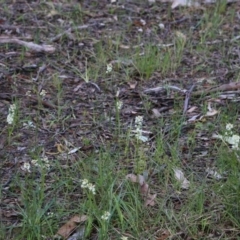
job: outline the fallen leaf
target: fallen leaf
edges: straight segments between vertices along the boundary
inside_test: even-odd
[[[208,176],[210,176],[215,179],[219,180],[223,178],[223,176],[218,173],[219,172],[212,170],[214,169],[207,168],[206,171],[208,174]]]
[[[176,168],[172,170],[174,170],[175,177],[177,181],[181,184],[181,188],[184,189],[188,189],[190,184],[190,183],[184,176],[184,174],[181,169]]]
[[[143,194],[148,194],[149,190],[149,185],[147,183],[143,183],[140,188],[140,192]]]
[[[85,215],[80,216],[82,217],[79,216],[75,216],[73,217],[66,223],[61,227],[59,229],[56,235],[59,235],[65,239],[69,237],[75,230],[78,224],[79,223],[83,222],[87,220],[87,216]]]
[[[193,116],[187,121],[189,122],[193,122],[197,120],[199,118],[200,114],[198,114]]]
[[[63,153],[65,151],[65,147],[61,144],[56,143],[56,145],[58,153]]]
[[[195,7],[199,7],[200,5],[199,3],[194,0],[174,0],[171,7],[173,9],[179,6],[184,6]]]
[[[203,117],[210,117],[215,115],[218,114],[218,111],[213,109],[212,111],[208,111]]]
[[[154,201],[157,195],[158,194],[152,194],[154,195],[148,194],[147,198],[145,202],[145,206],[149,206],[147,205],[154,206],[155,205],[155,201]]]
[[[81,226],[80,228],[76,230],[77,231],[66,240],[79,240],[84,238],[85,228],[85,226]]]
[[[128,82],[128,84],[130,88],[131,89],[135,89],[138,83],[137,81],[132,81],[134,82]]]
[[[76,152],[80,149],[81,149],[81,147],[77,147],[75,148],[74,148],[68,152],[68,154],[72,154]]]
[[[161,114],[158,109],[154,108],[152,110],[153,114],[154,119],[155,118],[157,118],[161,117]]]
[[[202,117],[208,117],[216,115],[216,114],[219,112],[211,107],[211,102],[208,102],[208,112]]]
[[[198,107],[196,106],[194,106],[187,110],[187,113],[191,113],[195,111]]]
[[[125,177],[129,180],[134,183],[139,183],[140,187],[140,192],[144,199],[145,199],[145,203],[144,206],[149,206],[147,205],[154,206],[155,204],[155,199],[157,195],[158,194],[155,194],[153,195],[148,192],[150,191],[149,186],[145,181],[144,177],[141,175],[129,174]]]
[[[163,230],[159,233],[162,234],[155,240],[164,240],[168,239],[171,235],[169,231],[167,230]]]
[[[144,181],[144,177],[141,175],[129,174],[125,177],[129,180],[132,180],[130,181],[136,183],[137,182],[141,185],[143,185]]]

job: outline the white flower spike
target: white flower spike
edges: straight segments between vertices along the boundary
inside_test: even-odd
[[[135,121],[135,126],[136,130],[132,131],[135,132],[135,137],[139,140],[143,142],[147,142],[149,140],[148,137],[144,136],[143,135],[144,130],[143,132],[142,128],[143,120],[143,116],[136,116]]]
[[[103,215],[101,217],[102,220],[107,221],[110,217],[111,214],[109,213],[111,212],[105,211]]]
[[[9,112],[7,118],[7,122],[9,125],[13,124],[14,119],[16,111],[16,106],[17,105],[14,104],[10,105],[9,110]]]
[[[107,68],[106,72],[107,74],[112,72],[112,67],[113,69],[112,63],[108,63],[110,64],[107,64]]]

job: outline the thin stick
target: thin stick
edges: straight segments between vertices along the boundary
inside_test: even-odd
[[[195,86],[196,85],[192,85],[190,89],[186,92],[185,98],[184,105],[183,115],[185,115],[189,104],[189,99],[190,101],[191,94]]]

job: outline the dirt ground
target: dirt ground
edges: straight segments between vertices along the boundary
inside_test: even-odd
[[[2,190],[0,204],[1,224],[3,228],[20,224],[22,220],[17,209],[24,205],[21,201],[22,187],[19,187],[26,177],[25,164],[38,156],[47,156],[49,160],[57,160],[59,165],[66,167],[72,166],[81,158],[85,158],[107,147],[113,156],[117,153],[122,162],[114,166],[116,172],[126,167],[126,174],[134,171],[134,165],[130,160],[136,147],[130,142],[128,146],[129,152],[125,154],[127,134],[136,116],[144,115],[144,127],[147,128],[149,139],[146,154],[149,158],[156,149],[156,141],[160,135],[164,138],[164,157],[181,159],[181,167],[189,172],[194,172],[194,180],[200,183],[206,175],[206,169],[215,169],[221,143],[212,138],[212,133],[220,131],[231,118],[239,126],[239,90],[210,92],[209,89],[238,81],[240,61],[239,37],[240,27],[240,3],[218,4],[208,4],[198,8],[185,7],[172,10],[169,3],[141,1],[118,1],[114,4],[104,0],[92,1],[32,1],[1,1],[0,12],[0,127],[1,131],[0,146],[0,182]],[[239,205],[232,209],[232,216],[221,222],[222,200],[212,195],[209,187],[208,198],[204,203],[205,211],[215,211],[216,224],[197,236],[184,230],[184,226],[173,239],[239,239]],[[189,198],[187,193],[183,192],[180,199],[173,194],[170,187],[168,202],[177,212]],[[14,103],[17,107],[14,124],[10,125],[6,122],[10,105]],[[109,120],[115,118],[118,113],[116,105],[119,100],[123,106],[118,116],[120,124]],[[54,167],[49,174],[46,185],[51,186],[52,176],[59,176]],[[67,150],[76,149],[74,153],[66,157],[58,156]],[[150,176],[156,174],[157,166],[152,165],[148,168]],[[153,176],[152,183],[154,191],[164,195],[159,189]],[[32,174],[29,178],[36,180],[40,176]],[[39,46],[25,46],[31,41]],[[217,179],[208,178],[209,185]],[[157,236],[148,239],[168,239]],[[77,153],[77,147],[81,147],[81,155]],[[157,87],[164,87],[159,90],[150,90]],[[235,187],[239,196],[239,185]],[[107,65],[112,67],[108,74]],[[74,192],[70,198],[75,199]],[[14,233],[9,234],[14,239]]]

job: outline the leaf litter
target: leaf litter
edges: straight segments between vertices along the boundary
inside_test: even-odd
[[[62,177],[53,164],[57,161],[63,170],[74,168],[72,174],[77,175],[76,167],[80,159],[86,159],[106,146],[110,146],[113,156],[117,148],[121,150],[121,163],[115,168],[129,172],[126,178],[137,185],[144,204],[152,215],[156,212],[167,214],[168,207],[172,204],[175,208],[177,214],[191,197],[190,180],[185,177],[194,175],[193,179],[196,186],[206,177],[221,181],[228,175],[219,171],[215,165],[217,158],[213,145],[220,139],[232,147],[239,138],[222,135],[213,135],[206,129],[206,125],[214,124],[222,111],[239,98],[238,67],[238,36],[234,28],[239,28],[239,4],[235,1],[226,1],[226,7],[221,16],[227,18],[219,21],[218,32],[211,29],[215,19],[207,19],[205,14],[208,9],[214,11],[215,1],[194,1],[197,7],[188,1],[170,1],[128,2],[102,1],[94,1],[93,5],[86,1],[82,3],[57,1],[50,4],[38,1],[4,3],[0,20],[0,79],[1,138],[0,143],[2,197],[0,202],[1,214],[7,226],[21,223],[18,207],[23,205],[20,185],[25,183],[25,178],[29,177],[34,182],[38,182],[43,170],[32,171],[29,165],[35,155],[45,157],[47,154],[50,168],[45,181],[47,195],[50,201],[55,193],[51,192],[52,184]],[[239,234],[233,223],[214,222],[214,227],[209,224],[209,229],[197,236],[181,226],[173,230],[169,221],[169,231],[159,226],[153,228],[149,219],[144,219],[148,225],[146,240],[152,233],[153,239],[182,238],[201,238],[201,234],[214,239],[220,237],[215,230],[217,225],[225,238],[234,238]],[[124,141],[137,116],[144,116],[143,128],[147,137],[146,148],[148,159],[147,165],[149,176],[147,184],[143,175],[134,172],[134,160],[135,140],[131,140],[128,147],[130,153],[125,157],[123,153],[126,148]],[[79,233],[78,238],[82,237],[84,230],[78,227],[78,223],[87,221],[76,215],[58,230],[58,234],[67,238]],[[170,163],[177,135],[179,133],[177,154],[180,160],[177,164],[178,168],[170,168],[182,189],[179,193],[169,179],[166,166]],[[154,52],[152,66],[161,55],[166,57],[149,73],[144,67],[151,60],[146,49],[149,44]],[[157,149],[155,140],[160,133],[164,139],[164,153],[157,160],[153,156]],[[82,193],[79,187],[69,194],[70,203],[63,206],[68,206],[70,211],[75,211],[74,204]],[[115,136],[118,128],[116,121],[116,100],[123,102],[118,115],[122,124],[122,134]],[[18,113],[8,125],[7,120],[10,105],[18,102]],[[179,118],[183,116],[187,118],[178,133],[174,132],[176,126],[172,118]],[[221,219],[221,198],[214,207],[215,219]],[[206,213],[211,207],[211,196],[215,194],[210,193],[204,205]],[[60,189],[56,197],[63,202],[64,189]],[[158,205],[160,201],[167,202],[165,213]],[[232,9],[236,10],[232,23],[228,22]],[[99,169],[94,165],[91,170],[95,176]],[[176,44],[183,48],[180,53],[175,51]],[[15,126],[9,139],[9,125]],[[47,91],[45,96],[40,95],[43,89]],[[161,182],[155,177],[159,175],[164,180]],[[194,148],[191,144],[192,140],[197,141]],[[106,72],[109,62],[113,66]],[[164,59],[168,59],[168,64],[164,65]],[[206,111],[202,111],[202,105],[206,106]],[[19,184],[14,183],[18,175]],[[181,60],[175,66],[178,56]],[[173,9],[169,15],[169,5]],[[209,220],[212,215],[204,215]],[[192,42],[192,49],[187,45]],[[206,56],[203,49],[208,49]],[[16,129],[14,120],[18,123]],[[68,146],[67,141],[73,145]],[[193,140],[194,130],[196,134]]]

